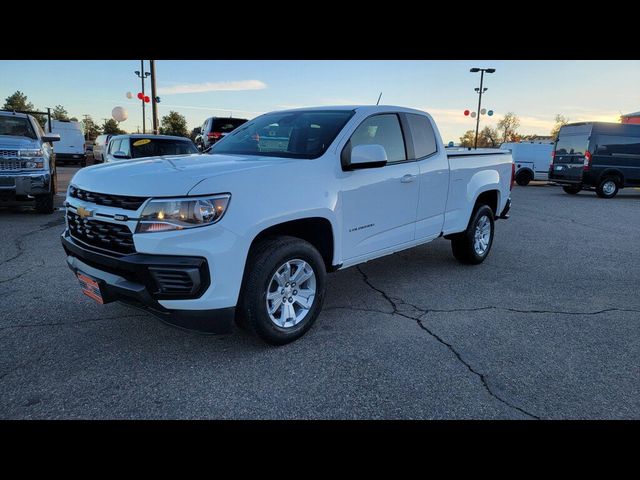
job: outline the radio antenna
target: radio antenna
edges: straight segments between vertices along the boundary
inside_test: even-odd
[[[377,101],[376,104],[377,105],[379,105],[380,100],[382,95],[382,91],[381,91]]]

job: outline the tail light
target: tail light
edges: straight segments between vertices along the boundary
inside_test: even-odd
[[[584,171],[588,171],[589,170],[591,166],[592,156],[590,152],[588,151],[586,151],[584,157],[583,169]]]
[[[222,133],[220,132],[209,132],[207,135],[209,139],[219,140],[222,136]]]
[[[512,190],[515,182],[515,172],[516,170],[515,163],[512,162],[511,169],[511,175],[510,190]]]
[[[553,169],[554,162],[555,156],[555,148],[551,153],[551,161],[549,167],[549,171],[552,171]]]

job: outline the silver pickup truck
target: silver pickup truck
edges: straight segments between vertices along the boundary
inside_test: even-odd
[[[56,191],[56,178],[55,157],[51,143],[60,140],[59,135],[46,134],[34,117],[30,114],[6,111],[0,111],[0,205],[35,201],[35,209],[41,213],[52,213],[54,209],[54,198]]]

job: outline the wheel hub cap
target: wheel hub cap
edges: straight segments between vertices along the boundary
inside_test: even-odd
[[[490,220],[485,214],[478,219],[474,232],[474,249],[476,253],[481,256],[485,254],[488,248],[490,240],[491,234],[491,227]]]
[[[289,328],[295,326],[303,320],[311,309],[316,293],[316,279],[314,269],[307,263],[299,258],[285,262],[277,269],[268,284],[266,295],[266,307],[269,317],[274,324],[282,328]]]
[[[611,194],[615,191],[615,183],[612,181],[606,181],[603,186],[603,190],[606,194],[610,195]]]

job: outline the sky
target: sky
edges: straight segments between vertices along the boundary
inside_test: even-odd
[[[484,75],[484,86],[488,88],[482,99],[482,107],[495,112],[493,117],[481,116],[480,126],[493,125],[507,112],[514,112],[521,119],[520,134],[549,135],[556,114],[561,114],[573,121],[619,121],[620,114],[640,111],[640,61],[542,61],[538,60],[408,61],[375,60],[371,61],[331,60],[293,61],[248,60],[236,61],[181,61],[157,60],[156,66],[159,118],[173,109],[185,116],[190,129],[200,125],[209,116],[232,116],[250,119],[267,111],[308,106],[358,104],[375,104],[381,91],[381,104],[411,107],[429,112],[435,119],[445,142],[458,140],[465,131],[475,128],[475,119],[463,115],[464,109],[477,110],[478,95],[473,89],[479,86],[480,74],[468,72],[471,67],[496,68],[496,73]],[[63,105],[71,116],[91,115],[98,124],[110,117],[113,107],[123,106],[130,117],[120,125],[125,131],[134,132],[142,128],[142,103],[135,98],[142,85],[134,70],[140,70],[140,60],[84,61],[80,60],[30,61],[0,61],[0,101],[20,89],[38,109]],[[151,106],[147,103],[147,131],[151,125]],[[146,94],[150,96],[150,81],[146,80]],[[126,92],[133,92],[134,99],[126,99]]]

